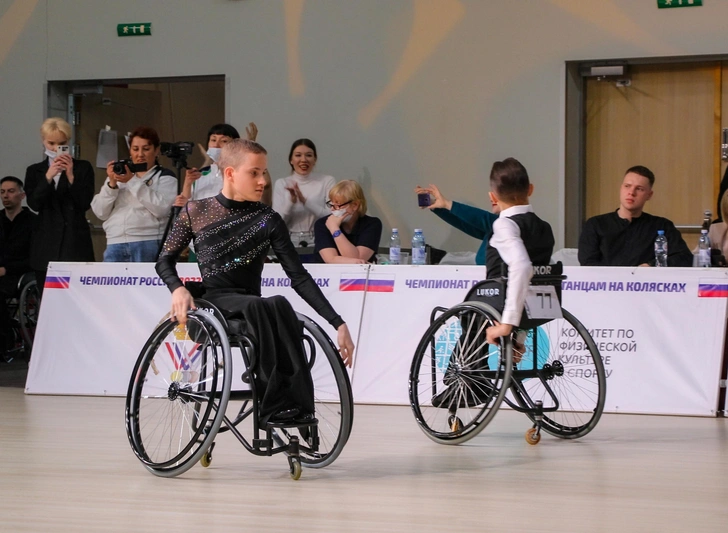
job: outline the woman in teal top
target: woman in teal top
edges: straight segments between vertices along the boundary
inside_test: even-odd
[[[416,194],[429,193],[431,197],[431,203],[428,208],[447,223],[469,235],[482,241],[476,255],[476,264],[485,266],[486,258],[486,250],[493,230],[492,226],[498,215],[482,209],[450,200],[444,197],[435,185],[431,184],[425,188],[418,186],[415,190]]]

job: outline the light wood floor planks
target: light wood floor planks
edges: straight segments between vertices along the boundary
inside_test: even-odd
[[[595,431],[580,441],[561,441],[545,434],[539,446],[528,446],[522,436],[529,425],[525,416],[503,410],[478,438],[463,446],[449,447],[433,443],[419,431],[408,407],[356,406],[353,435],[338,462],[323,470],[304,470],[300,482],[289,479],[285,457],[261,458],[250,455],[228,434],[220,435],[211,468],[197,466],[176,479],[157,478],[145,470],[132,453],[124,428],[124,399],[118,398],[27,396],[18,388],[0,388],[0,531],[139,532],[185,531],[412,532],[486,532],[547,531],[574,532],[725,531],[728,523],[728,421],[724,419],[605,415]]]

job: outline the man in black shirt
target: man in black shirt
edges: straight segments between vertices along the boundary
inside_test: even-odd
[[[616,211],[590,218],[585,224],[580,237],[578,251],[578,258],[581,266],[655,266],[654,243],[658,230],[664,230],[668,245],[668,266],[677,266],[688,267],[692,266],[692,254],[678,230],[670,220],[643,212],[644,205],[653,195],[654,174],[644,166],[634,166],[627,170],[620,191],[620,207]]]
[[[0,198],[4,207],[0,214],[0,223],[4,237],[4,269],[0,269],[0,295],[6,298],[14,296],[17,291],[19,280],[24,273],[32,271],[29,264],[31,236],[38,217],[27,208],[22,206],[22,201],[25,197],[22,181],[15,176],[7,176],[0,180]]]

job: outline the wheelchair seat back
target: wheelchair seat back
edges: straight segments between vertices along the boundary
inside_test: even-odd
[[[479,301],[491,306],[500,313],[504,310],[508,278],[504,276],[482,281],[473,286],[465,297],[465,301]],[[539,286],[550,285],[555,287],[556,294],[560,306],[562,298],[561,282],[566,278],[563,274],[563,266],[560,262],[552,265],[534,266],[534,274],[530,282],[530,286]],[[519,326],[520,329],[531,329],[546,323],[551,319],[530,319],[524,309]]]

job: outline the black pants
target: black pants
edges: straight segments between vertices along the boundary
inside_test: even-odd
[[[283,410],[298,408],[302,414],[314,414],[314,404],[313,383],[303,349],[302,338],[303,327],[289,302],[283,296],[275,296],[268,298],[241,294],[224,290],[213,290],[205,293],[204,298],[214,304],[230,319],[243,319],[245,323],[245,333],[252,338],[256,347],[257,361],[254,370],[256,391],[258,398],[260,422],[265,424],[271,416]]]

